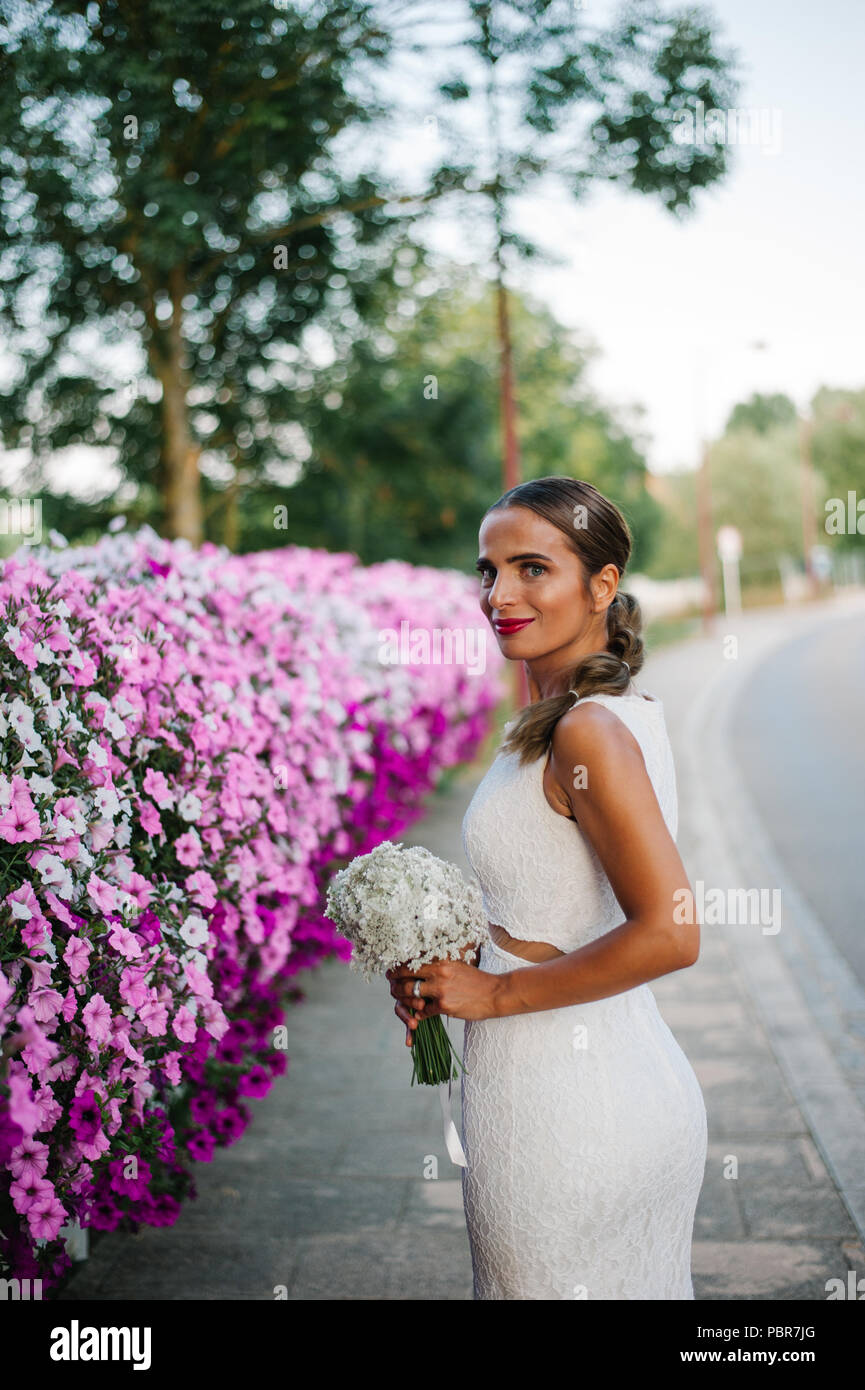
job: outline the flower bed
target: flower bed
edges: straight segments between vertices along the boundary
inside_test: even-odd
[[[296,972],[351,949],[323,915],[325,882],[340,863],[399,833],[417,816],[442,770],[473,756],[499,697],[497,650],[483,679],[459,665],[382,665],[380,628],[480,626],[474,584],[462,575],[391,563],[363,569],[352,556],[293,548],[237,557],[209,544],[198,552],[145,530],[107,536],[93,548],[18,550],[0,580],[0,740],[3,750],[0,796],[0,1271],[56,1285],[69,1265],[63,1232],[70,1221],[102,1230],[174,1223],[184,1198],[194,1196],[193,1165],[241,1137],[251,1117],[248,1099],[263,1095],[288,1063],[284,1004],[301,997]]]

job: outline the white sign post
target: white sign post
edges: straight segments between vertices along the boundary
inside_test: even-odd
[[[742,539],[740,531],[734,526],[726,525],[719,528],[716,537],[717,550],[722,563],[725,611],[725,616],[741,614],[741,598],[739,572],[739,562],[742,552]]]

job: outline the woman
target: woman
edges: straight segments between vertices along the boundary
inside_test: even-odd
[[[694,1299],[690,1267],[692,1228],[706,1158],[706,1112],[694,1070],[660,1015],[648,981],[695,963],[700,944],[690,885],[675,843],[677,812],[675,773],[661,702],[632,684],[644,661],[639,605],[618,588],[632,549],[628,526],[618,509],[589,483],[551,476],[512,488],[484,515],[480,533],[481,607],[507,659],[526,663],[532,702],[505,728],[507,738],[469,806],[462,826],[465,851],[483,891],[491,932],[471,965],[450,960],[388,972],[408,1045],[419,1019],[439,1013],[466,1020],[462,1096],[463,1139],[467,1161],[461,1177],[477,1299]]]

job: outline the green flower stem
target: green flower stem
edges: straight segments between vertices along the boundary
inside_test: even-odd
[[[413,1070],[411,1083],[438,1085],[445,1081],[458,1079],[459,1075],[455,1063],[465,1072],[464,1065],[453,1046],[441,1015],[423,1017],[414,1031],[412,1040]]]

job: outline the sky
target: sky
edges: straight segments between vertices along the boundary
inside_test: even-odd
[[[865,125],[860,93],[865,40],[865,0],[825,0],[819,8],[782,0],[717,0],[709,7],[720,23],[720,41],[739,50],[742,85],[736,104],[764,113],[764,142],[733,147],[731,171],[722,183],[697,194],[695,212],[680,222],[654,200],[605,183],[580,204],[550,187],[522,198],[513,222],[563,261],[559,266],[519,268],[512,281],[548,304],[563,322],[594,342],[600,354],[589,369],[589,381],[603,400],[616,407],[642,406],[645,453],[653,473],[692,469],[698,461],[700,436],[719,433],[733,404],[758,390],[787,392],[803,412],[819,386],[865,388],[865,281],[861,269],[865,232],[863,161]],[[443,213],[428,234],[431,244],[458,260],[471,260],[477,250],[460,219]],[[405,129],[391,150],[395,165],[419,167],[418,130]],[[68,451],[60,472],[65,480],[93,478],[85,450]],[[601,22],[616,9],[609,0],[582,0],[588,18]],[[103,461],[96,471],[107,486],[110,475]]]
[[[655,200],[606,183],[580,204],[563,194],[524,197],[517,223],[566,261],[562,267],[521,272],[517,282],[548,303],[562,321],[594,340],[601,354],[588,373],[591,384],[607,402],[644,406],[645,448],[651,471],[663,473],[696,467],[701,435],[720,432],[733,405],[753,392],[785,391],[804,413],[819,386],[865,388],[865,276],[861,273],[865,240],[865,120],[861,98],[861,74],[865,51],[865,0],[827,0],[819,7],[779,0],[718,0],[709,7],[718,20],[722,44],[738,49],[741,87],[736,106],[756,109],[763,123],[761,143],[732,146],[731,170],[722,182],[697,194],[694,213],[681,223]],[[459,255],[460,233],[442,233],[441,244]],[[613,6],[587,0],[593,16],[609,14]]]

